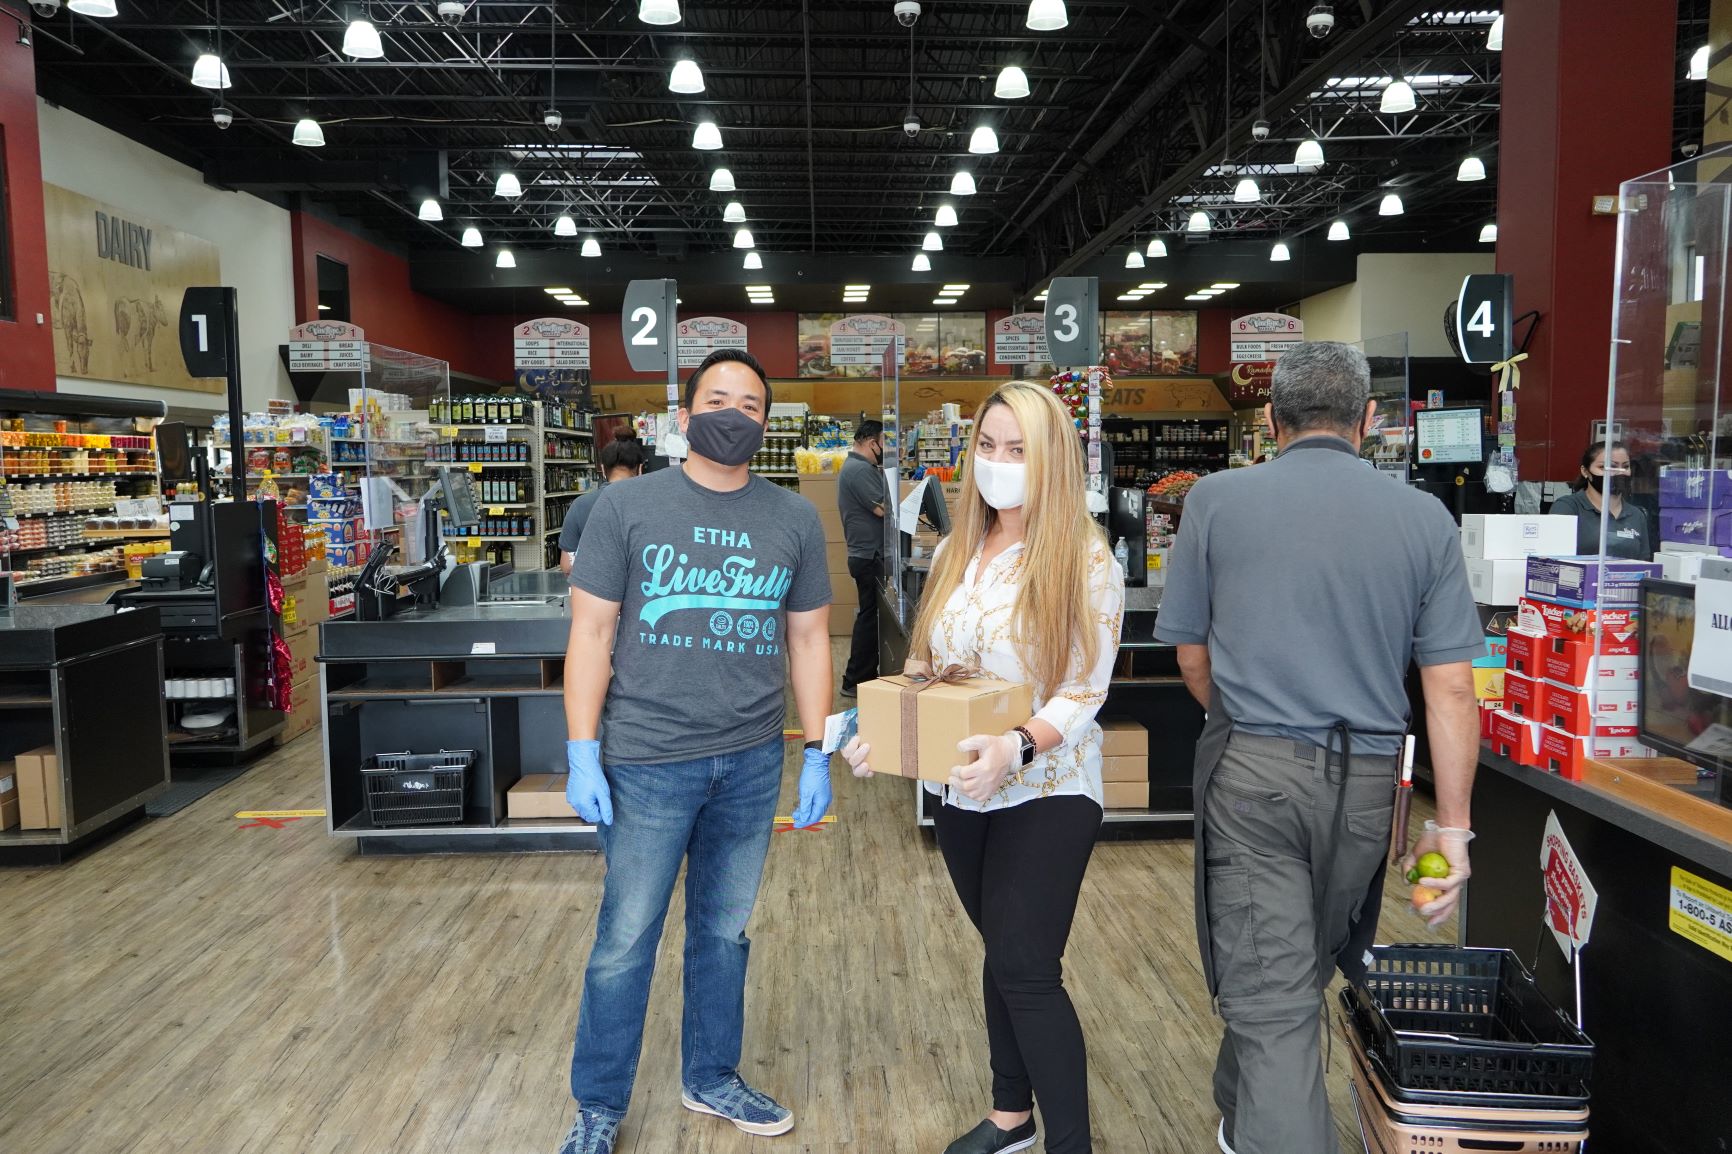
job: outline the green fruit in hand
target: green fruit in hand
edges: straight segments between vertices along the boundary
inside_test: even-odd
[[[1430,852],[1421,856],[1416,862],[1415,870],[1418,876],[1412,880],[1416,881],[1420,878],[1445,878],[1449,876],[1451,868],[1447,859],[1439,853]]]
[[[1411,885],[1418,883],[1420,876],[1417,866],[1408,870],[1405,876],[1406,881]]]

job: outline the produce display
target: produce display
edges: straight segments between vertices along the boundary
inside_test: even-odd
[[[1181,501],[1201,478],[1200,474],[1187,470],[1178,470],[1166,475],[1150,486],[1148,492],[1151,497],[1171,501]]]

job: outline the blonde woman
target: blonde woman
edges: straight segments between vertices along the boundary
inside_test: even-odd
[[[964,909],[983,938],[985,1013],[993,1078],[992,1111],[977,1127],[950,1144],[945,1154],[1002,1154],[1034,1145],[1033,1102],[1040,1104],[1048,1154],[1082,1154],[1091,1150],[1084,1037],[1062,980],[1062,959],[1084,873],[1102,820],[1101,733],[1094,718],[1107,693],[1122,621],[1123,580],[1100,531],[1084,509],[1084,456],[1070,417],[1050,391],[1019,381],[998,388],[978,410],[954,531],[937,553],[911,639],[909,673],[960,663],[1033,687],[1035,714],[1008,731],[963,740],[936,822],[938,841]],[[855,740],[843,751],[857,776],[869,776],[870,747]]]

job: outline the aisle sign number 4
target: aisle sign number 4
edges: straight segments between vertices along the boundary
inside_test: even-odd
[[[1513,277],[1509,274],[1474,274],[1466,277],[1462,284],[1456,312],[1457,339],[1464,362],[1475,364],[1494,364],[1508,359],[1512,349],[1511,314],[1513,295]]]

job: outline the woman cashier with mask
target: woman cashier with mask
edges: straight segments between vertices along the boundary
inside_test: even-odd
[[[1648,518],[1644,510],[1628,500],[1630,473],[1630,454],[1622,443],[1591,443],[1583,453],[1579,477],[1573,485],[1573,491],[1556,501],[1550,510],[1553,515],[1574,515],[1578,520],[1578,555],[1598,555],[1601,551],[1601,525],[1605,519],[1605,554],[1610,557],[1647,561],[1652,559],[1654,548]]]

